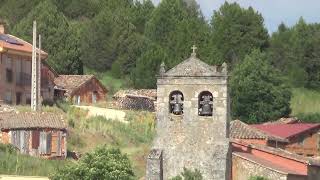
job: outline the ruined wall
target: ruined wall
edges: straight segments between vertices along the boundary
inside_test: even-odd
[[[163,78],[158,79],[157,100],[157,136],[154,142],[153,149],[158,149],[162,150],[163,162],[163,175],[164,179],[168,179],[181,173],[184,167],[191,169],[199,169],[206,180],[224,180],[229,179],[229,173],[228,164],[230,161],[230,153],[228,136],[229,122],[229,104],[227,84],[227,77],[215,77],[197,78],[193,77],[179,78]],[[212,93],[213,97],[213,116],[198,116],[198,103],[199,94],[204,91],[208,91]],[[184,115],[174,115],[169,113],[169,97],[170,93],[177,90],[182,91],[184,98],[184,103],[183,107]]]

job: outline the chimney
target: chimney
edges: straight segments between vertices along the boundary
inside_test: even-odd
[[[4,24],[0,24],[0,34],[5,34],[5,28]]]

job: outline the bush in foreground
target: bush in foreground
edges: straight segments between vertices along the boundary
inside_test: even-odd
[[[123,179],[130,180],[134,178],[134,174],[132,169],[131,164],[127,156],[121,153],[119,149],[113,148],[108,148],[105,146],[96,148],[93,152],[85,154],[83,158],[80,159],[78,163],[74,164],[75,165],[68,166],[62,169],[58,169],[57,172],[50,177],[53,180],[92,180],[90,179],[101,180],[105,179],[112,180],[116,180]]]
[[[193,170],[195,171],[191,170],[190,170],[186,168],[184,168],[184,171],[180,174],[182,175],[179,175],[171,179],[172,180],[203,180],[203,178],[201,172],[197,169]]]

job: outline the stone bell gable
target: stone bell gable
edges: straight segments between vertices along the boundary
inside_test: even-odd
[[[191,169],[199,169],[206,180],[228,180],[230,176],[229,166],[230,158],[229,141],[228,137],[229,131],[229,112],[228,79],[226,63],[220,66],[212,66],[208,65],[197,58],[194,47],[194,51],[189,58],[168,71],[164,71],[164,65],[161,66],[160,73],[157,80],[157,135],[154,141],[153,147],[147,159],[147,172],[146,176],[148,180],[169,179],[181,173],[184,167]]]

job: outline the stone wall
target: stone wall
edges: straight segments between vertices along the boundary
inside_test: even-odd
[[[163,175],[164,179],[168,179],[181,173],[184,167],[191,169],[199,169],[206,180],[223,180],[230,179],[228,165],[230,161],[230,152],[228,135],[229,123],[229,104],[227,84],[227,76],[219,77],[200,77],[170,78],[170,77],[158,79],[157,100],[157,136],[154,142],[154,148],[163,150]],[[207,117],[198,115],[198,103],[199,94],[204,91],[208,91],[212,93],[213,97],[213,115]],[[184,111],[183,115],[174,115],[169,113],[169,97],[170,93],[177,90],[182,91],[184,98],[183,107]]]

